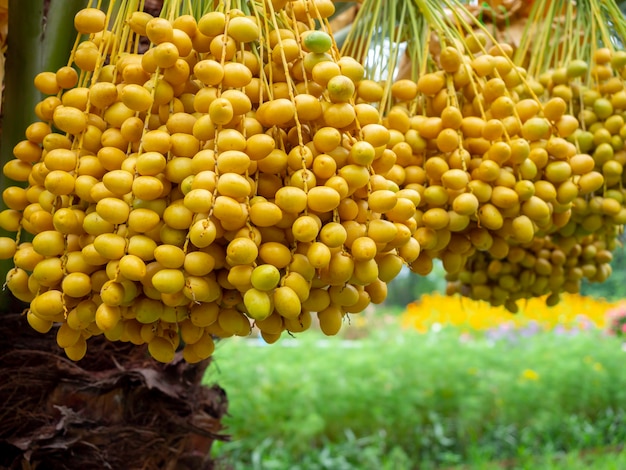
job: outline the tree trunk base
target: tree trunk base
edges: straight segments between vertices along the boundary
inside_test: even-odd
[[[90,338],[87,356],[77,363],[70,361],[56,344],[54,331],[42,335],[32,330],[22,314],[3,315],[0,327],[0,468],[17,469],[157,469],[162,470],[211,469],[210,449],[214,440],[227,440],[220,422],[228,407],[224,390],[217,386],[209,388],[202,385],[202,379],[209,361],[188,365],[178,353],[172,364],[160,364],[149,357],[145,348],[125,343],[111,343],[102,337]]]

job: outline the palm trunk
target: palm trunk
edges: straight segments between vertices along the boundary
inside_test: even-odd
[[[202,387],[202,379],[209,361],[193,365],[185,363],[180,355],[170,364],[164,365],[150,359],[145,349],[123,343],[112,343],[101,338],[92,338],[87,356],[77,364],[68,360],[56,344],[54,334],[41,335],[30,329],[22,315],[5,314],[0,333],[0,468],[74,469],[81,468],[204,469],[213,468],[209,453],[214,439],[224,439],[220,422],[226,410],[227,403],[224,391],[219,386]]]

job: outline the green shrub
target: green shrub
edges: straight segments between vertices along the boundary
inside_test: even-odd
[[[282,340],[271,346],[251,340],[228,340],[219,344],[206,381],[219,383],[228,393],[230,416],[225,422],[234,441],[220,447],[220,455],[247,468],[255,468],[252,459],[263,462],[262,468],[288,468],[266,466],[274,458],[307,468],[375,468],[357,460],[374,454],[381,465],[391,454],[397,461],[389,461],[390,468],[410,468],[464,462],[476,455],[489,459],[517,457],[620,443],[626,439],[626,375],[623,371],[623,354],[619,340],[594,333],[563,336],[545,333],[514,342],[504,340],[492,342],[485,338],[461,342],[456,331],[422,335],[405,332],[397,335],[349,342],[312,337]],[[329,466],[302,460],[334,447],[352,467],[346,467],[337,462]]]

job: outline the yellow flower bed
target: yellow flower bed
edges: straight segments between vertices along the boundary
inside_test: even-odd
[[[575,294],[562,294],[561,302],[553,307],[547,307],[544,297],[534,298],[520,304],[519,314],[512,314],[503,307],[494,307],[483,301],[476,301],[456,295],[450,296],[435,293],[422,296],[420,300],[409,304],[402,316],[401,323],[404,328],[412,328],[425,333],[435,325],[459,327],[465,329],[482,331],[492,329],[504,324],[511,325],[517,328],[533,323],[538,324],[543,330],[550,330],[558,326],[568,328],[587,328],[592,326],[603,329],[607,325],[606,312],[617,306],[620,302],[610,302],[603,299],[582,296]]]

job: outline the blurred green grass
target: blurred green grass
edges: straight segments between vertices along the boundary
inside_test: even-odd
[[[205,381],[225,387],[229,400],[229,417],[224,421],[233,441],[215,446],[216,454],[227,468],[242,469],[375,469],[451,468],[456,465],[486,465],[491,461],[512,459],[520,464],[538,456],[621,445],[626,439],[626,373],[623,368],[624,354],[620,340],[594,331],[565,336],[547,332],[524,338],[505,338],[494,342],[485,337],[465,338],[453,329],[422,335],[413,332],[384,330],[357,341],[325,338],[309,332],[306,336],[282,339],[270,347],[259,340],[232,338],[219,343]]]

